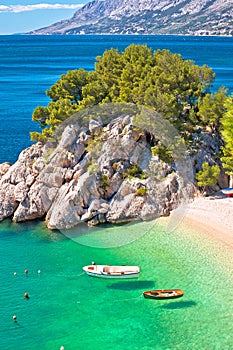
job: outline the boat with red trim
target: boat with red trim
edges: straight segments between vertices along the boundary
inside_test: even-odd
[[[120,265],[122,266],[103,265],[91,264],[93,265],[84,266],[83,269],[89,276],[95,277],[115,279],[118,278],[122,279],[127,278],[138,278],[139,276],[140,271],[140,267],[136,266],[130,266]]]
[[[233,197],[233,189],[231,186],[230,188],[226,188],[221,190],[223,194],[227,195],[229,197]]]

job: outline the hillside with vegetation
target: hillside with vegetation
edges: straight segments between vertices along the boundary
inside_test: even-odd
[[[105,103],[131,103],[148,107],[159,113],[173,125],[184,139],[191,153],[195,154],[197,148],[202,146],[197,144],[196,135],[202,132],[206,135],[214,135],[219,142],[219,152],[215,156],[222,167],[221,157],[227,173],[231,176],[233,167],[232,163],[232,98],[227,96],[227,89],[221,86],[217,92],[211,93],[211,87],[215,78],[214,71],[205,65],[200,67],[190,60],[185,60],[178,54],[173,54],[167,50],[158,50],[154,52],[145,45],[132,45],[121,52],[115,49],[106,50],[102,57],[97,57],[94,71],[88,72],[82,69],[70,71],[62,75],[60,79],[46,92],[52,101],[45,107],[37,107],[33,114],[33,120],[40,123],[42,133],[31,133],[33,141],[44,141],[53,133],[57,126],[72,115],[87,107]]]
[[[76,12],[73,17],[54,24],[50,26],[36,30],[30,33],[38,35],[45,34],[128,34],[156,34],[191,35],[222,35],[233,36],[233,1],[211,0],[144,0],[95,0],[88,3]]]

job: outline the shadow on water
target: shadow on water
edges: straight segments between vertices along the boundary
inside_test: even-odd
[[[160,306],[162,307],[160,308],[172,310],[179,309],[188,308],[193,307],[197,305],[197,303],[193,301],[181,301],[177,302],[172,302],[168,304]]]
[[[13,329],[15,329],[16,326],[18,328],[24,328],[24,326],[19,323],[17,322],[19,321],[14,321],[14,325],[10,328]],[[14,326],[15,326],[15,327],[14,327]]]
[[[133,282],[128,281],[126,282],[120,282],[108,285],[107,288],[111,289],[124,290],[130,290],[147,289],[152,289],[154,286],[155,282],[153,281],[131,281]]]

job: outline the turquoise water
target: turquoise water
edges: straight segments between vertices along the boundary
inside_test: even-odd
[[[94,248],[74,242],[61,234],[47,230],[43,223],[13,224],[7,221],[1,224],[1,256],[6,256],[0,265],[1,287],[0,291],[1,309],[0,348],[5,350],[16,349],[20,350],[35,349],[58,349],[62,346],[67,350],[71,349],[102,350],[114,349],[118,350],[159,350],[232,349],[233,293],[233,256],[230,250],[206,235],[202,235],[183,228],[167,234],[162,218],[162,224],[154,224],[149,231],[134,242],[124,246],[108,249]],[[82,273],[82,266],[94,261],[98,263],[115,264],[136,264],[141,266],[140,278],[136,280],[107,280],[88,277]],[[181,299],[160,301],[149,300],[142,298],[142,291],[155,288],[182,288],[186,294]],[[86,233],[85,243],[92,244],[92,234]],[[24,300],[24,293],[29,293],[30,300]],[[17,315],[17,323],[12,320],[12,315]],[[143,229],[143,224],[135,224],[135,230],[138,225]],[[29,271],[28,275],[24,274],[25,268]],[[128,229],[122,225],[121,230]]]
[[[232,333],[233,315],[232,298],[233,280],[232,276],[233,256],[230,250],[205,235],[180,229],[168,234],[162,225],[141,224],[106,228],[102,231],[85,231],[73,241],[60,233],[48,231],[43,223],[12,224],[9,220],[0,223],[0,350],[54,350],[64,346],[65,350],[142,350],[231,350],[233,346]],[[146,44],[154,50],[165,48],[182,55],[185,59],[193,59],[198,64],[206,64],[213,68],[216,74],[215,90],[221,85],[227,86],[233,93],[233,38],[208,37],[142,36],[126,36],[0,36],[0,162],[7,161],[14,162],[21,150],[30,145],[29,131],[39,129],[31,120],[31,115],[36,105],[47,105],[48,99],[44,92],[67,70],[83,67],[88,70],[93,70],[95,57],[112,47],[122,50],[131,43]],[[82,266],[94,261],[101,264],[139,264],[142,271],[138,280],[113,281],[90,278],[82,273]],[[153,288],[182,288],[185,293],[183,298],[171,301],[144,300],[141,292]],[[122,243],[126,241],[132,243],[118,247],[115,243],[119,237]],[[29,293],[30,300],[24,300],[24,293]],[[13,321],[12,316],[17,314],[17,322]],[[25,268],[29,270],[28,276],[24,274]],[[113,248],[102,249],[98,246]]]

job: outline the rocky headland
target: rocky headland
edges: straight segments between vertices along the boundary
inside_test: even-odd
[[[16,163],[12,165],[6,163],[0,164],[0,220],[10,217],[13,221],[18,222],[44,218],[49,229],[67,229],[75,226],[81,222],[85,222],[89,225],[96,225],[102,223],[120,223],[141,220],[147,220],[161,216],[166,216],[183,201],[192,198],[197,190],[195,184],[195,172],[200,169],[203,161],[215,163],[214,158],[220,147],[218,139],[213,135],[199,132],[193,135],[193,144],[195,148],[195,152],[184,150],[191,154],[187,160],[177,158],[171,162],[166,162],[152,152],[152,145],[157,137],[147,130],[135,127],[132,116],[125,113],[115,118],[106,124],[100,117],[91,119],[85,127],[73,119],[65,125],[56,142],[43,144],[39,142],[22,151]],[[218,189],[227,185],[227,178],[222,174],[219,178]]]

